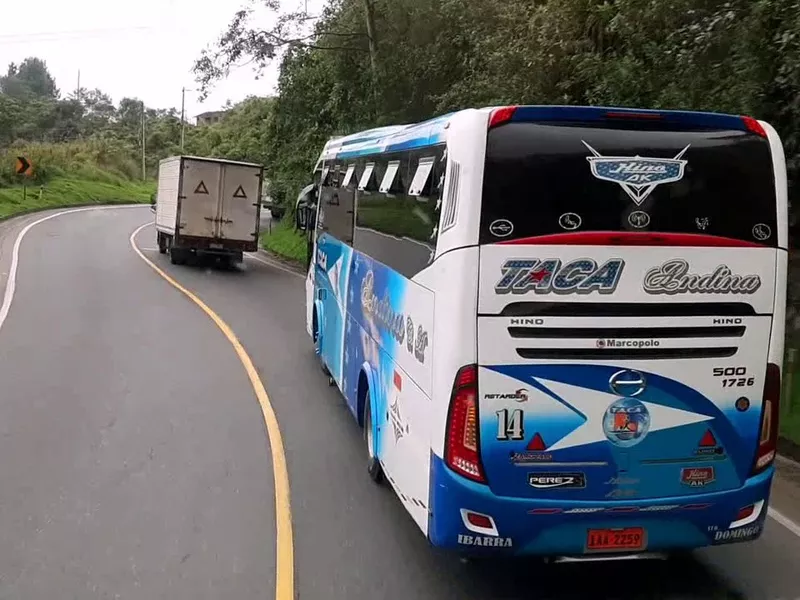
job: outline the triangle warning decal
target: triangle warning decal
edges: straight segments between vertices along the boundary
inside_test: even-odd
[[[537,432],[532,439],[528,445],[526,450],[533,451],[542,451],[546,450],[546,446],[543,439],[541,435]]]
[[[709,428],[700,441],[699,446],[702,447],[713,447],[717,445],[717,440]]]
[[[242,198],[246,199],[247,197],[245,192],[242,186],[240,184],[233,195],[233,198]]]
[[[209,193],[202,179],[194,191],[194,194],[209,194]]]

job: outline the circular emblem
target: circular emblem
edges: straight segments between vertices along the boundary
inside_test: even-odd
[[[613,374],[609,380],[609,385],[612,392],[620,396],[631,397],[635,397],[641,394],[645,390],[647,382],[645,377],[637,371],[631,370],[622,370]]]
[[[650,427],[650,416],[645,404],[634,398],[621,398],[610,405],[606,410],[603,421],[603,429],[608,440],[615,445],[624,448],[629,448],[641,442],[646,436]]]
[[[628,217],[628,221],[631,226],[635,228],[643,228],[647,227],[650,223],[650,216],[646,212],[642,211],[633,211]]]
[[[740,412],[744,412],[748,410],[750,406],[750,402],[748,398],[744,397],[741,397],[736,400],[735,404],[735,408]]]
[[[570,212],[562,214],[559,218],[559,224],[563,229],[568,230],[574,230],[580,227],[582,223],[580,216],[575,213]]]
[[[753,237],[760,241],[764,241],[768,239],[771,235],[771,229],[767,224],[759,223],[753,227],[752,232]]]
[[[514,228],[512,223],[508,220],[504,219],[499,219],[492,222],[489,226],[489,232],[496,237],[506,237],[512,234]]]

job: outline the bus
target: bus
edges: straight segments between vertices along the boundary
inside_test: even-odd
[[[786,163],[780,137],[768,123],[748,117],[712,113],[562,106],[506,106],[463,110],[422,123],[376,129],[330,140],[319,158],[312,201],[298,211],[297,226],[308,232],[311,255],[306,282],[306,325],[323,369],[340,391],[363,432],[368,475],[376,481],[386,480],[432,545],[465,554],[533,555],[556,561],[663,557],[701,547],[755,540],[762,534],[774,471],[784,346],[788,231]]]

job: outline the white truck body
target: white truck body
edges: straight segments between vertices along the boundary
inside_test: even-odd
[[[263,169],[262,165],[218,159],[188,156],[175,156],[160,161],[156,207],[155,225],[160,237],[164,236],[170,240],[169,247],[214,252],[230,252],[255,251],[258,245]]]

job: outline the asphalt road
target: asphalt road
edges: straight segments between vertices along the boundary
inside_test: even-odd
[[[274,598],[275,572],[275,505],[270,450],[261,411],[246,374],[229,343],[210,318],[133,253],[128,238],[137,227],[153,218],[147,207],[66,214],[33,227],[22,242],[14,301],[0,332],[0,557],[0,599]],[[250,256],[240,270],[224,271],[205,265],[174,267],[155,250],[155,232],[148,226],[135,239],[145,255],[211,307],[231,327],[254,362],[276,412],[288,462],[294,533],[295,596],[303,600],[389,600],[593,598],[727,598],[785,600],[800,598],[800,537],[770,518],[763,539],[751,544],[720,547],[677,560],[541,566],[532,561],[467,563],[432,550],[388,487],[376,487],[366,476],[361,432],[318,366],[304,326],[304,286],[302,277]],[[774,486],[773,507],[800,521],[800,471],[782,465],[783,478]],[[0,273],[7,274],[14,235],[31,217],[0,226]]]

